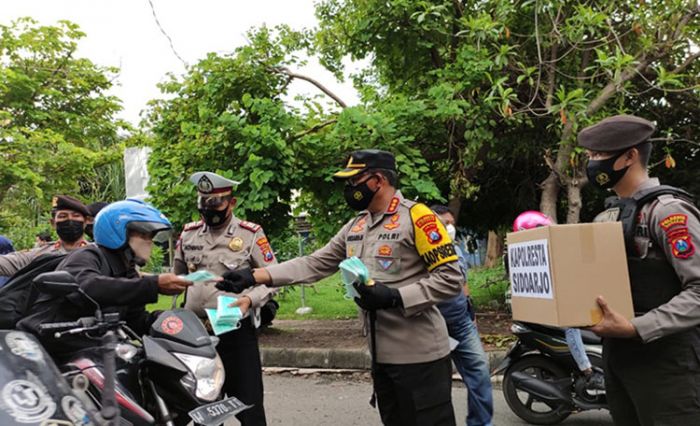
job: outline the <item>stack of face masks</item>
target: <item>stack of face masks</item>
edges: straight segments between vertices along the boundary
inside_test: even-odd
[[[369,276],[369,271],[362,261],[354,256],[343,261],[338,265],[341,272],[341,281],[344,283],[346,291],[345,298],[349,299],[353,299],[360,296],[353,286],[354,283],[358,283],[364,285],[372,285],[373,282]]]
[[[242,318],[242,313],[239,307],[231,307],[229,306],[237,300],[235,297],[220,295],[217,300],[217,309],[205,309],[215,335],[218,335],[235,330],[240,328],[240,321]]]
[[[201,282],[205,282],[210,281],[218,277],[217,276],[208,271],[204,270],[200,270],[191,273],[187,275],[181,277],[186,280],[194,283]]]

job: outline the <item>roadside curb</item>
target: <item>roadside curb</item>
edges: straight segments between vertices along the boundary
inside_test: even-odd
[[[262,365],[266,368],[317,369],[350,370],[369,370],[372,366],[368,349],[345,349],[297,348],[260,347]],[[491,370],[501,363],[506,354],[505,350],[487,351],[489,362]]]

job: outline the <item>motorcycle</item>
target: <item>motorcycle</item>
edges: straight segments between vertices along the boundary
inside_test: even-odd
[[[585,378],[578,368],[568,348],[564,330],[532,323],[514,322],[510,330],[519,338],[510,349],[501,364],[493,371],[494,375],[504,373],[502,389],[506,401],[511,410],[519,417],[529,423],[540,425],[552,425],[560,423],[573,413],[590,410],[608,409],[606,397],[604,391],[587,390]],[[588,331],[582,329],[582,338],[589,358],[594,368],[602,369],[602,347],[600,338]]]
[[[37,425],[49,426],[94,425],[96,420],[94,416],[96,410],[90,401],[81,399],[62,375],[57,366],[35,337],[29,333],[13,330],[0,330],[0,414],[0,424],[15,426]]]
[[[34,281],[39,290],[62,296],[76,291],[97,307],[94,316],[81,318],[75,322],[45,323],[40,325],[40,333],[53,333],[56,338],[74,335],[86,336],[101,341],[101,345],[80,351],[60,367],[63,376],[99,408],[98,423],[105,424],[160,425],[174,426],[187,424],[191,421],[204,425],[218,424],[250,407],[233,397],[221,401],[220,396],[225,376],[223,364],[215,349],[218,339],[209,335],[201,322],[190,310],[174,309],[162,312],[150,328],[148,336],[136,336],[119,317],[119,313],[103,313],[98,303],[83,292],[69,273],[59,271],[41,274]]]

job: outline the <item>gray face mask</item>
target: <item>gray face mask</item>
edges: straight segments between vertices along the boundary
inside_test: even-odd
[[[134,254],[134,259],[135,263],[139,266],[145,266],[149,259],[150,259],[153,245],[153,241],[149,239],[144,239],[140,237],[136,236],[130,236],[129,239],[128,244]]]

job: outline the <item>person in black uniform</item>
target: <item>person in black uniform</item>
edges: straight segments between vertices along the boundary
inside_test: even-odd
[[[635,316],[631,321],[609,308],[602,296],[597,300],[603,312],[603,320],[590,329],[604,338],[603,349],[606,389],[610,410],[616,425],[700,425],[700,256],[693,245],[700,236],[700,213],[684,190],[660,185],[658,179],[648,178],[647,167],[652,146],[649,139],[656,129],[653,123],[638,117],[623,115],[608,118],[581,131],[578,136],[579,144],[588,150],[587,176],[592,184],[604,189],[611,189],[618,195],[606,201],[607,210],[597,216],[596,221],[622,221]]]
[[[149,258],[154,236],[159,232],[171,229],[170,222],[154,207],[138,201],[127,200],[114,203],[106,207],[95,223],[95,245],[90,245],[70,253],[56,269],[70,272],[84,291],[99,303],[104,313],[117,312],[137,334],[145,334],[160,312],[146,312],[145,305],[156,302],[159,294],[174,295],[183,292],[191,283],[171,273],[141,276],[135,266],[143,266]],[[40,324],[44,322],[63,321],[75,321],[82,317],[93,315],[95,308],[78,293],[73,293],[58,300],[52,295],[41,295],[26,317],[17,324],[19,329],[35,333],[52,355],[62,359],[82,349],[95,346],[95,340],[80,336],[64,337],[58,340],[51,336],[38,333]]]

